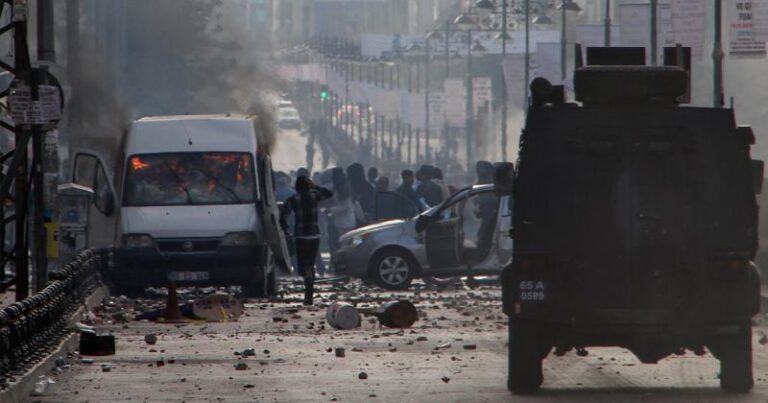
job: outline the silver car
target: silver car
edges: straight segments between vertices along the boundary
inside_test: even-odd
[[[383,221],[348,232],[340,238],[340,245],[334,259],[337,273],[354,277],[371,279],[384,288],[396,290],[408,288],[414,278],[500,274],[504,265],[512,256],[513,244],[510,236],[512,196],[495,194],[494,185],[476,185],[458,191],[442,203],[423,212],[419,213],[416,205],[398,194],[390,192],[378,192],[376,199],[377,216],[390,218],[394,216],[407,217]]]

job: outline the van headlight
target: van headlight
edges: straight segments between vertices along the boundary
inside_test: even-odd
[[[355,235],[345,239],[340,243],[340,247],[343,248],[350,249],[355,248],[359,246],[365,242],[369,235],[367,233],[365,234]]]
[[[255,232],[246,231],[242,232],[235,232],[227,233],[222,240],[220,246],[251,246],[257,244],[257,236]]]
[[[149,248],[154,247],[154,242],[153,238],[149,235],[145,234],[127,234],[122,236],[121,241],[122,246],[126,248]]]

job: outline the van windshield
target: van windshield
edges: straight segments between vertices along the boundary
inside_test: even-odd
[[[253,203],[255,199],[255,180],[252,155],[245,153],[222,152],[182,152],[154,154],[134,155],[127,160],[127,169],[124,206],[208,205],[217,204],[240,204]]]

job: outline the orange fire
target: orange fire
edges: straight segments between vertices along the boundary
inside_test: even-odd
[[[141,161],[139,157],[132,157],[131,160],[131,165],[132,169],[136,171],[140,170],[145,169],[151,166],[149,163]]]

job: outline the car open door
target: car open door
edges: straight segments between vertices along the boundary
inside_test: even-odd
[[[436,211],[429,216],[424,216],[420,219],[428,219],[425,229],[425,248],[430,269],[437,270],[460,267],[461,263],[461,246],[463,242],[461,231],[461,223],[457,211],[457,204],[463,203],[470,194],[470,190],[464,190],[453,195]]]
[[[118,214],[117,198],[112,174],[113,170],[107,168],[104,158],[94,151],[84,150],[75,150],[72,154],[73,158],[72,171],[72,183],[87,187],[93,190],[94,194],[92,206],[89,210],[87,225],[88,225],[88,247],[98,247],[114,245],[117,241],[115,237]]]
[[[259,210],[261,214],[265,238],[272,252],[275,256],[282,269],[288,272],[292,272],[293,270],[284,232],[279,220],[280,218],[280,212],[274,191],[273,176],[271,161],[270,156],[258,156],[259,174],[260,206]]]
[[[377,222],[396,219],[405,219],[415,217],[420,211],[418,205],[399,193],[387,191],[380,191],[375,193],[374,206],[374,214],[373,221]]]

